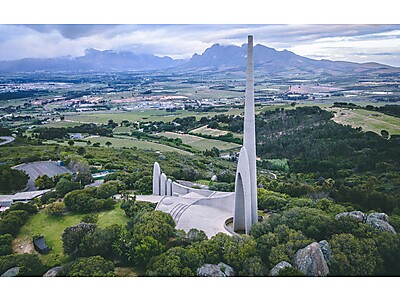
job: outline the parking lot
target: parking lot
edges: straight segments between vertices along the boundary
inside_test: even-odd
[[[33,191],[38,189],[34,186],[34,182],[37,177],[45,174],[52,178],[55,174],[72,173],[74,172],[66,166],[58,166],[55,161],[44,161],[40,162],[36,162],[19,165],[14,168],[20,170],[24,170],[29,176],[28,187],[27,191]]]

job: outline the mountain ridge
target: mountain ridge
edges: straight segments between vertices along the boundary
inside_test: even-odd
[[[151,54],[137,54],[133,52],[124,50],[119,51],[113,50],[97,50],[92,48],[86,49],[84,56],[74,57],[36,58],[27,58],[10,61],[0,61],[0,71],[4,72],[65,71],[143,71],[172,69],[178,71],[205,71],[210,70],[217,71],[245,71],[247,44],[239,46],[214,44],[201,54],[195,53],[188,61],[171,59],[168,55],[162,57]],[[254,63],[255,71],[267,74],[323,74],[336,75],[368,73],[400,73],[400,68],[393,67],[375,62],[358,63],[346,61],[318,60],[298,55],[288,50],[278,50],[257,43],[254,48]]]

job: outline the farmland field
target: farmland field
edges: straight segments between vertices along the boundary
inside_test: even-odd
[[[345,125],[349,125],[353,127],[361,127],[363,131],[372,131],[376,133],[380,134],[381,130],[385,130],[389,132],[389,134],[400,134],[400,118],[390,116],[377,112],[370,111],[362,109],[355,109],[337,108],[328,110],[335,112],[335,117],[332,119],[337,123]]]
[[[240,147],[240,145],[232,143],[216,140],[208,139],[200,137],[187,134],[181,134],[170,132],[165,132],[161,133],[158,133],[155,135],[160,136],[164,136],[170,138],[180,138],[184,144],[190,145],[191,146],[196,149],[203,150],[210,149],[213,147],[215,147],[222,151],[236,148]]]
[[[123,136],[113,137],[91,136],[83,140],[75,141],[75,145],[80,146],[88,146],[86,141],[90,141],[92,146],[95,143],[100,143],[100,146],[106,147],[106,142],[108,141],[112,143],[110,147],[120,148],[127,147],[127,148],[136,147],[139,149],[145,149],[159,151],[163,152],[164,151],[177,152],[183,154],[192,155],[189,152],[172,147],[165,145],[137,139],[130,137]],[[50,143],[54,144],[55,143],[59,144],[68,145],[67,142],[60,143],[53,141],[48,141],[45,143]]]

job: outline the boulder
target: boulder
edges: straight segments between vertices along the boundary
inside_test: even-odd
[[[201,267],[197,269],[197,276],[202,277],[230,277],[234,276],[234,271],[232,267],[223,263],[219,263],[218,265],[212,264],[206,264]]]
[[[62,269],[62,267],[60,266],[56,266],[58,267],[55,267],[47,271],[43,276],[44,277],[57,277]]]
[[[338,219],[342,217],[349,216],[357,219],[358,221],[363,222],[365,221],[366,217],[366,215],[360,211],[353,211],[349,212],[343,212],[336,215],[335,218]]]
[[[314,242],[309,245],[297,251],[293,259],[293,265],[297,268],[307,276],[325,276],[329,273],[329,269],[321,248],[321,244]]]
[[[372,217],[370,217],[368,216],[366,223],[379,230],[383,231],[387,231],[393,234],[396,234],[396,232],[394,228],[386,221]]]
[[[0,277],[15,277],[19,274],[20,268],[21,267],[14,267],[10,269],[3,273]]]
[[[291,267],[293,266],[289,263],[285,261],[282,261],[277,264],[277,265],[272,268],[270,272],[270,276],[278,276],[280,271],[281,270],[286,267]]]
[[[331,263],[332,259],[332,253],[331,248],[329,244],[326,240],[323,240],[319,242],[320,247],[324,257],[328,265]]]
[[[367,222],[369,218],[370,219],[376,219],[381,220],[387,222],[389,222],[389,218],[387,214],[385,213],[372,213],[367,216]]]
[[[225,277],[233,277],[234,275],[234,269],[230,266],[224,263],[220,262],[218,265],[220,269],[225,275]]]

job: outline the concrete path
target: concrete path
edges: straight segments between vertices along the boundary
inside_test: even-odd
[[[15,139],[14,137],[8,136],[0,136],[0,140],[4,140],[6,141],[1,141],[0,144],[0,146],[6,144],[13,142]]]

